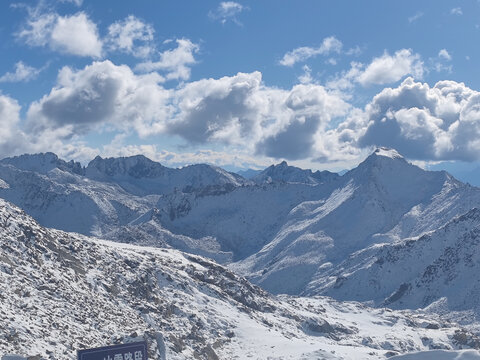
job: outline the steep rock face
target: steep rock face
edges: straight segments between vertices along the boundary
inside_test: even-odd
[[[17,207],[0,199],[0,353],[19,354],[30,358],[75,359],[77,349],[87,348],[134,340],[145,339],[149,345],[149,359],[230,359],[240,357],[314,359],[382,359],[387,355],[431,349],[453,349],[478,343],[478,339],[467,331],[453,324],[444,323],[436,316],[405,312],[400,313],[386,309],[370,309],[357,303],[340,303],[327,298],[276,298],[213,262],[197,256],[186,255],[174,250],[148,248],[110,242],[43,228]]]
[[[337,179],[340,175],[326,171],[319,171],[313,172],[310,170],[304,170],[296,167],[290,166],[284,161],[277,165],[272,165],[250,179],[258,184],[261,184],[274,182],[297,183],[316,185],[332,181]]]
[[[411,238],[390,244],[378,244],[354,254],[348,259],[321,276],[317,275],[307,288],[306,294],[327,294],[341,300],[373,301],[375,305],[397,308],[421,308],[429,306],[443,312],[471,310],[478,314],[480,309],[480,280],[478,276],[480,269],[480,210],[475,208],[462,215],[455,218],[442,227],[418,237]]]

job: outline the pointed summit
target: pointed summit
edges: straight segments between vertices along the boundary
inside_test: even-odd
[[[389,148],[385,147],[379,147],[371,154],[374,156],[381,156],[393,159],[404,159],[404,158],[399,152],[394,149]]]

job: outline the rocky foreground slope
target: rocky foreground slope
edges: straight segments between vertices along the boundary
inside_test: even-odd
[[[21,210],[0,199],[0,355],[17,354],[38,359],[74,359],[76,349],[144,338],[149,342],[151,359],[158,359],[372,359],[414,351],[480,347],[480,339],[454,324],[442,321],[434,315],[425,315],[418,312],[372,309],[357,303],[341,303],[325,297],[305,298],[272,296],[210,260],[172,250],[134,246],[110,242],[43,228]]]

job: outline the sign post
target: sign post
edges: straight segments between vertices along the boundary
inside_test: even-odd
[[[81,350],[77,351],[77,360],[148,360],[147,355],[147,345],[145,341],[137,342],[117,345]]]

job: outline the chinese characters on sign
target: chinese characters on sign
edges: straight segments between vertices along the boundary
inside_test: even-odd
[[[147,360],[147,347],[146,342],[134,342],[136,343],[131,343],[98,348],[82,350],[78,350],[78,360]]]
[[[108,357],[104,357],[104,360],[145,360],[141,351],[135,351],[134,353],[130,352],[122,353],[116,353],[113,357],[109,355],[106,356]]]

